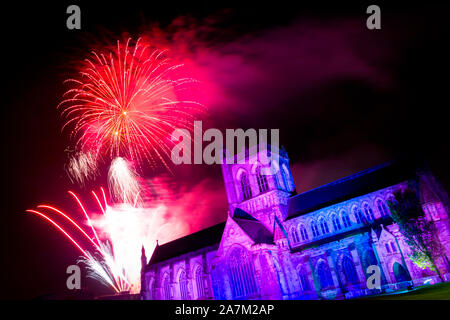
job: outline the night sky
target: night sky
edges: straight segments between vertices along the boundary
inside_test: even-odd
[[[65,88],[62,82],[71,74],[73,60],[84,58],[93,42],[158,33],[174,47],[182,46],[209,87],[209,95],[205,99],[209,109],[206,125],[217,128],[280,128],[280,142],[288,152],[298,193],[386,161],[401,157],[425,159],[446,188],[450,191],[450,177],[448,149],[448,79],[450,64],[447,45],[450,29],[446,16],[449,8],[430,4],[422,8],[400,2],[395,6],[380,3],[383,29],[372,31],[365,28],[367,3],[319,2],[294,6],[278,0],[276,7],[262,2],[250,2],[244,6],[238,2],[204,1],[146,1],[141,4],[134,1],[123,1],[120,5],[105,1],[95,3],[63,1],[59,3],[14,4],[4,11],[1,19],[3,64],[2,135],[3,208],[1,215],[1,248],[2,299],[36,298],[45,296],[60,297],[70,294],[65,291],[66,267],[76,262],[79,252],[62,236],[38,218],[24,214],[25,210],[45,201],[69,209],[67,190],[71,189],[86,195],[90,191],[71,184],[64,170],[67,157],[66,148],[70,143],[67,132],[60,132],[63,122],[56,109]],[[149,170],[145,175],[164,193],[171,209],[167,217],[177,228],[166,240],[199,230],[226,219],[226,201],[220,166],[203,166],[175,167],[173,176]],[[82,30],[66,29],[66,6],[77,3],[82,9]],[[92,281],[85,281],[82,286],[95,294],[110,292]],[[105,178],[99,178],[94,185],[106,184]]]

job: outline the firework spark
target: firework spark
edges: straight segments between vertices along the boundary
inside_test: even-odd
[[[137,205],[141,203],[142,198],[141,194],[141,190],[139,181],[140,177],[133,169],[131,165],[128,161],[120,157],[116,157],[112,162],[108,174],[108,179],[109,189],[111,193],[114,200],[119,203],[125,203],[132,204],[136,207]]]
[[[71,136],[76,141],[75,146],[82,151],[88,150],[98,155],[108,155],[111,159],[120,156],[127,158],[141,166],[145,160],[153,167],[162,164],[169,168],[168,163],[171,147],[170,134],[177,128],[190,129],[194,113],[204,109],[201,105],[193,101],[178,100],[180,90],[185,90],[195,81],[190,78],[177,77],[175,73],[182,65],[172,63],[166,50],[153,49],[140,38],[133,46],[129,40],[123,45],[118,41],[116,51],[102,52],[92,52],[91,58],[86,60],[78,78],[65,80],[73,85],[64,95],[65,99],[58,106],[67,120],[63,128],[72,127]]]
[[[89,214],[84,204],[74,192],[68,191],[74,199],[85,216],[88,228],[84,228],[71,217],[60,209],[45,204],[37,206],[36,210],[32,209],[25,211],[37,215],[46,220],[61,232],[81,252],[82,256],[78,261],[86,264],[89,271],[89,276],[108,285],[117,292],[128,291],[135,293],[139,292],[140,286],[140,249],[143,244],[148,253],[152,254],[156,241],[157,232],[155,228],[165,209],[163,206],[152,209],[136,208],[126,204],[116,208],[108,205],[105,192],[101,187],[102,197],[98,196],[93,190],[92,193],[97,203],[101,213],[95,215]],[[57,222],[55,218],[51,218],[51,213],[63,219],[69,227]]]
[[[83,186],[85,182],[96,177],[97,175],[97,162],[95,156],[90,152],[80,152],[70,157],[69,161],[66,167],[66,171],[72,183],[77,183]]]

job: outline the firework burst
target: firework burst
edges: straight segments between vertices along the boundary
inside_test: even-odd
[[[115,51],[101,52],[92,52],[91,58],[87,59],[78,77],[65,80],[73,86],[64,94],[64,99],[59,105],[62,114],[67,120],[62,129],[70,127],[72,137],[78,150],[92,152],[97,155],[104,155],[114,158],[120,156],[125,157],[137,163],[140,168],[145,160],[152,167],[162,164],[169,168],[168,162],[170,158],[171,144],[170,135],[177,128],[190,129],[194,114],[203,110],[203,106],[193,101],[178,100],[180,91],[188,89],[195,80],[176,76],[176,71],[182,66],[171,61],[166,50],[153,49],[140,39],[132,46],[130,39],[123,45],[118,41]]]

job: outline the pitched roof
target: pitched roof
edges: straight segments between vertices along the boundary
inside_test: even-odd
[[[236,208],[232,218],[239,226],[256,244],[265,243],[270,244],[274,244],[274,240],[273,235],[261,222],[250,215],[242,209]]]
[[[287,220],[343,201],[385,188],[412,178],[416,175],[415,171],[416,167],[410,163],[396,161],[382,164],[322,186],[294,196],[289,199]]]
[[[161,245],[157,245],[148,264],[150,265],[176,257],[186,253],[217,244],[219,244],[222,236],[225,225],[225,221],[221,223],[186,236]]]

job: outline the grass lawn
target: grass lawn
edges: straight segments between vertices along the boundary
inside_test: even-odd
[[[367,300],[450,300],[450,282],[445,283],[441,283],[433,285],[429,285],[418,287],[411,291],[403,293],[395,294],[391,294],[381,295],[373,297],[368,297]]]

